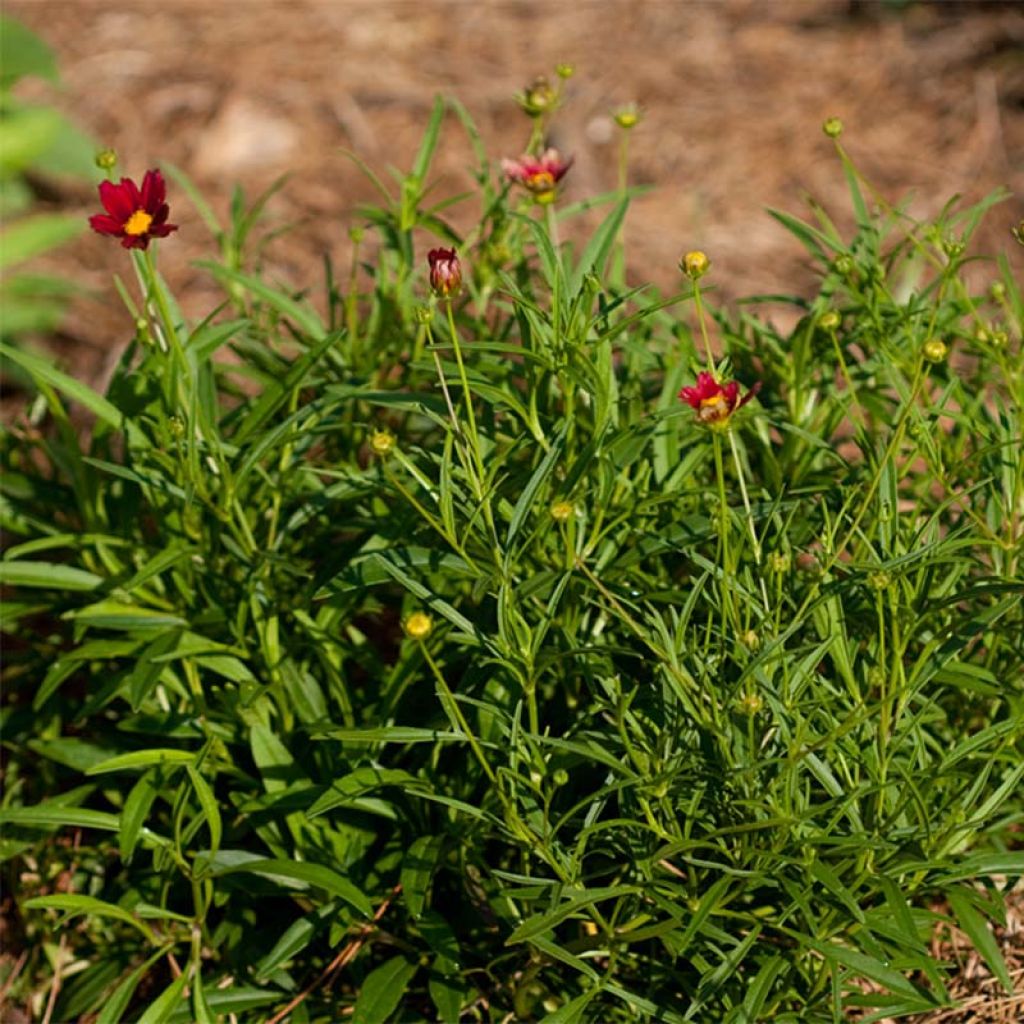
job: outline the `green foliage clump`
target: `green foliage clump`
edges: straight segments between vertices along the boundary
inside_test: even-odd
[[[37,423],[5,434],[2,473],[6,650],[4,868],[20,881],[22,938],[33,952],[21,978],[44,1000],[55,963],[63,973],[54,1019],[143,1020],[401,1021],[716,1022],[872,1020],[948,1005],[948,967],[929,953],[932,931],[949,921],[968,934],[996,977],[1010,980],[988,926],[1024,860],[1012,837],[1023,816],[1024,690],[1020,564],[1024,526],[1022,295],[1004,260],[981,295],[965,279],[971,235],[990,200],[922,224],[870,192],[836,139],[857,226],[847,238],[818,207],[812,223],[776,212],[818,266],[817,295],[780,297],[788,328],[757,315],[758,299],[729,310],[714,305],[715,266],[688,252],[676,295],[625,284],[621,236],[630,188],[568,205],[551,190],[512,189],[488,159],[465,109],[439,100],[413,168],[364,215],[347,281],[326,261],[323,303],[268,278],[255,236],[260,208],[239,195],[224,226],[178,174],[213,231],[221,258],[204,263],[225,299],[202,323],[185,322],[149,251],[132,253],[142,301],[123,290],[137,329],[105,396],[17,349],[4,352],[38,387]],[[461,237],[428,199],[431,162],[447,110],[454,110],[476,148],[476,227]],[[458,251],[461,293],[449,274],[431,295],[426,249],[439,242]],[[582,246],[559,240],[577,217],[598,208],[605,217]],[[82,431],[68,405],[92,417]],[[544,117],[532,115],[536,153]]]

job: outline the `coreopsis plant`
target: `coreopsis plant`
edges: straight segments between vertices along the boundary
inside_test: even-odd
[[[198,264],[222,292],[192,320],[144,251],[131,254],[140,289],[121,288],[136,335],[101,395],[36,355],[0,346],[39,390],[0,448],[4,665],[1,880],[18,905],[11,933],[24,948],[2,986],[28,1019],[167,1022],[676,1024],[908,1019],[950,1007],[953,958],[936,955],[932,942],[951,927],[974,942],[996,986],[1014,984],[990,922],[1024,867],[1024,676],[1020,590],[1024,301],[1009,265],[981,290],[959,274],[964,259],[983,272],[969,236],[989,201],[922,224],[859,193],[861,179],[838,148],[857,216],[784,221],[818,261],[821,280],[796,282],[792,332],[779,331],[754,300],[733,311],[703,288],[707,257],[690,252],[678,294],[625,285],[627,185],[578,205],[606,213],[588,237],[577,209],[528,208],[499,186],[467,110],[439,99],[408,173],[383,205],[361,209],[348,278],[328,265],[322,297],[272,274],[274,248],[240,198],[217,229],[220,257]],[[107,187],[97,229],[136,250],[172,230],[158,171]],[[453,106],[477,145],[475,225],[445,197],[430,205],[432,160]],[[570,164],[553,152],[505,163],[509,179],[549,203]],[[937,262],[927,250],[906,287],[907,252],[953,235],[967,248]],[[739,380],[766,384],[749,430],[727,429],[761,384],[742,394]],[[475,267],[471,302],[457,302],[466,259]],[[519,150],[536,152],[544,112]]]
[[[698,374],[696,385],[683,387],[680,391],[678,397],[694,409],[699,422],[715,429],[725,429],[733,413],[755,397],[762,385],[758,381],[741,397],[739,393],[740,384],[734,380],[721,384],[711,372],[703,371]]]
[[[123,248],[146,250],[151,239],[166,237],[177,230],[177,225],[168,223],[169,207],[166,201],[166,185],[160,170],[155,169],[146,171],[140,188],[132,179],[122,177],[118,184],[107,180],[98,185],[100,200],[106,212],[89,217],[90,226],[98,233],[119,238]]]
[[[556,148],[548,148],[539,156],[525,154],[517,159],[504,159],[501,164],[509,181],[519,184],[532,194],[536,201],[544,204],[553,202],[557,195],[557,186],[573,164],[573,158],[563,159]]]

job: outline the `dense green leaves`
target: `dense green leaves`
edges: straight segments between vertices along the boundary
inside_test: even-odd
[[[224,219],[201,207],[221,252],[203,265],[225,294],[203,323],[189,323],[149,262],[138,259],[137,336],[102,395],[32,354],[3,350],[37,392],[32,431],[9,431],[0,481],[9,549],[0,564],[10,648],[5,653],[3,859],[24,885],[20,908],[33,952],[23,977],[50,990],[55,926],[74,915],[61,947],[89,968],[61,994],[54,1017],[206,1022],[242,1018],[375,1022],[465,1019],[570,1022],[832,1020],[851,1012],[909,1014],[948,1004],[950,965],[931,951],[936,930],[955,925],[1005,986],[1009,980],[998,929],[1001,900],[1024,866],[1018,847],[1024,746],[1021,549],[1021,295],[1004,264],[994,298],[971,291],[949,238],[970,232],[986,204],[915,225],[884,205],[873,215],[848,165],[857,232],[776,216],[811,252],[821,272],[817,297],[791,301],[792,327],[782,331],[748,303],[738,313],[714,307],[702,280],[667,298],[624,284],[621,233],[630,190],[594,199],[608,210],[587,239],[575,219],[588,205],[539,207],[495,177],[473,129],[482,218],[462,242],[428,180],[450,105],[438,100],[411,170],[364,219],[377,238],[344,286],[329,264],[324,296],[263,275],[258,221],[270,192],[249,206],[239,190]],[[762,391],[723,421],[714,397],[694,409],[675,396],[703,371]],[[448,301],[431,295],[423,252],[432,241],[459,245],[465,290]],[[957,352],[952,362],[924,345],[940,336]]]

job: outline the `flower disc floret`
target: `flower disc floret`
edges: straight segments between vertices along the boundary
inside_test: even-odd
[[[713,428],[724,429],[733,413],[752,399],[760,389],[760,382],[756,383],[744,396],[739,397],[739,383],[733,380],[721,385],[711,373],[704,371],[699,374],[695,386],[681,388],[678,396],[695,410],[699,422]]]
[[[502,161],[503,170],[510,181],[521,185],[531,193],[539,203],[551,203],[557,194],[557,186],[572,165],[573,158],[564,161],[556,149],[550,148],[538,157],[525,154],[517,160],[506,159]]]
[[[154,169],[146,172],[140,188],[131,178],[122,178],[119,183],[104,181],[98,187],[100,199],[106,212],[89,217],[90,226],[98,233],[120,238],[123,248],[147,249],[151,239],[165,237],[177,230],[177,225],[168,223],[169,207],[166,201],[166,186],[161,171]]]

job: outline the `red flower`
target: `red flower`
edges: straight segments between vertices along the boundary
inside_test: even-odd
[[[508,180],[521,184],[535,196],[539,202],[551,202],[555,197],[557,184],[570,168],[574,159],[563,160],[556,149],[549,148],[539,158],[527,154],[516,160],[505,159],[501,162]]]
[[[432,290],[438,295],[446,298],[456,294],[461,290],[462,278],[461,265],[455,248],[450,249],[439,248],[431,250],[428,254],[428,260],[430,268],[430,282]]]
[[[709,426],[721,428],[725,427],[731,414],[752,399],[760,389],[760,382],[756,383],[741,399],[739,395],[739,384],[735,381],[730,381],[723,386],[717,382],[712,374],[705,371],[698,374],[696,386],[682,388],[678,397],[686,402],[696,411],[698,421]]]
[[[99,233],[119,237],[124,248],[146,249],[151,238],[165,237],[177,229],[177,225],[166,223],[170,208],[165,200],[166,188],[164,179],[159,170],[148,170],[144,176],[141,189],[130,178],[122,178],[119,184],[104,180],[99,186],[99,197],[107,213],[93,215],[89,219],[90,226]]]

